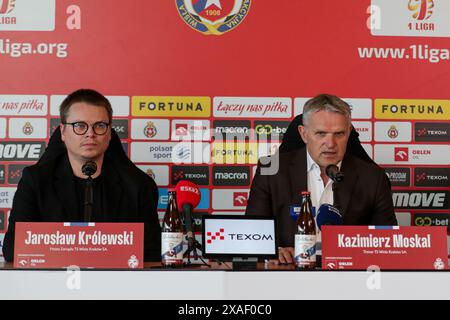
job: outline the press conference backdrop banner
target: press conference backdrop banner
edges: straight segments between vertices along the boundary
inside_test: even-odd
[[[243,214],[258,157],[275,152],[290,121],[301,112],[305,101],[318,93],[332,93],[344,98],[352,105],[354,125],[368,154],[385,169],[393,185],[393,198],[401,225],[448,226],[449,215],[450,67],[450,5],[448,0],[373,0],[323,1],[189,0],[116,1],[96,0],[0,0],[0,244],[7,227],[7,219],[23,168],[36,162],[43,152],[53,130],[59,123],[58,106],[67,94],[79,88],[93,88],[108,96],[114,108],[113,126],[117,131],[130,158],[145,172],[154,178],[160,188],[159,210],[164,210],[167,200],[167,189],[183,178],[201,185],[202,199],[198,207],[195,228],[200,231],[201,214]],[[232,143],[225,134],[235,135],[237,143]]]

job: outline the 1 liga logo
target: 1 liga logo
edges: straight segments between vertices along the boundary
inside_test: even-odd
[[[413,18],[420,21],[429,19],[432,16],[434,7],[434,1],[432,0],[409,0],[408,7],[408,8],[412,13],[413,11]]]
[[[237,27],[242,22],[249,12],[251,0],[176,0],[176,5],[181,18],[192,28],[206,35],[220,35]]]
[[[0,14],[7,14],[11,12],[14,9],[15,5],[15,1],[17,0],[0,0]]]

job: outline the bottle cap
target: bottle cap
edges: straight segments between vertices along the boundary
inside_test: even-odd
[[[302,191],[301,194],[303,196],[310,195],[310,192],[308,191]]]
[[[168,188],[168,192],[176,192],[176,188]]]

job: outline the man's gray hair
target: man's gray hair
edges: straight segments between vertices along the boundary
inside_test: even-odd
[[[334,95],[326,94],[321,94],[307,101],[304,106],[303,113],[303,124],[306,126],[308,123],[311,115],[316,112],[322,111],[333,112],[341,114],[344,116],[351,122],[351,109],[348,103],[347,103],[338,97]]]

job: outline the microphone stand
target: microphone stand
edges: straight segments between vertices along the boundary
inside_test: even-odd
[[[95,162],[93,161],[87,161],[82,167],[81,169],[82,173],[88,177],[85,182],[85,186],[84,207],[84,220],[85,222],[89,222],[91,221],[93,205],[93,182],[92,175],[94,175],[97,170],[97,166]]]
[[[210,266],[209,265],[202,257],[198,255],[197,250],[198,248],[201,252],[202,248],[200,244],[195,238],[192,229],[192,215],[191,206],[186,204],[184,205],[183,206],[183,210],[185,214],[185,226],[187,235],[188,247],[185,253],[184,252],[184,257],[187,257],[187,261],[186,265],[191,265],[190,257],[190,253],[193,252],[194,260],[196,260],[200,259],[204,265]]]
[[[85,187],[84,208],[84,221],[86,222],[90,222],[91,220],[93,204],[93,180],[91,176],[89,175],[85,183]]]

